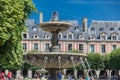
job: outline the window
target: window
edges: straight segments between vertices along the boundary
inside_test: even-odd
[[[58,39],[61,39],[61,34],[58,34]]]
[[[103,28],[100,28],[99,31],[103,31]]]
[[[34,35],[34,38],[38,38],[38,35]]]
[[[23,50],[25,50],[26,52],[27,48],[27,43],[23,43]]]
[[[63,39],[66,39],[66,35],[65,36],[64,34]]]
[[[85,38],[81,35],[80,34],[79,39],[83,40]]]
[[[120,31],[120,28],[117,29]]]
[[[68,39],[72,39],[72,34],[68,34]]]
[[[95,40],[95,37],[94,36],[90,36],[90,40]]]
[[[90,47],[90,51],[93,52],[94,52],[94,44],[91,44]]]
[[[102,40],[106,40],[106,36],[104,35],[102,35],[101,38]]]
[[[72,50],[72,44],[68,44],[68,50]]]
[[[61,51],[61,44],[58,44],[60,49]]]
[[[83,52],[83,44],[79,44],[79,51],[82,52]]]
[[[113,50],[117,48],[117,46],[116,45],[112,45],[112,48]]]
[[[106,48],[105,45],[102,45],[101,48],[102,51],[100,52],[105,53],[106,52]]]
[[[116,36],[112,36],[113,41],[114,40],[117,40],[117,37]]]
[[[34,50],[38,50],[38,43],[34,43]]]
[[[23,38],[27,38],[27,34],[24,33],[23,36]]]
[[[110,31],[114,31],[114,28],[110,28]]]
[[[94,26],[92,29],[91,27],[91,31],[95,31],[95,30]]]
[[[49,50],[49,43],[46,43],[46,49],[44,50]]]

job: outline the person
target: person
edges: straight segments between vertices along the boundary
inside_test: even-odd
[[[58,79],[61,80],[62,80],[62,75],[61,71],[58,75]]]
[[[10,70],[7,75],[7,79],[10,80],[12,80],[12,72]]]
[[[4,75],[5,75],[4,72],[1,72],[0,75],[1,79],[0,80],[5,80]]]

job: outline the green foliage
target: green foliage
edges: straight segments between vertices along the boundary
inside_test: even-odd
[[[95,70],[100,69],[104,69],[105,65],[104,67],[104,56],[103,56],[98,53],[89,53],[87,56],[88,63],[89,63],[92,69],[97,69]]]
[[[21,44],[22,37],[21,35],[24,30],[25,32],[25,27],[24,22],[25,20],[34,9],[35,11],[35,8],[32,2],[32,0],[0,0],[0,62],[4,68],[16,68],[21,65],[23,52]]]
[[[105,69],[110,69],[110,54],[105,54],[104,57]]]
[[[40,69],[40,67],[35,66],[25,63],[24,63],[22,67],[23,68],[27,70],[33,70]]]
[[[110,59],[110,69],[116,69],[114,70],[119,69],[120,69],[120,48],[116,49],[111,52]]]

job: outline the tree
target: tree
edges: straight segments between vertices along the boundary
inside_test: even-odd
[[[105,54],[104,56],[105,60],[104,58],[105,62],[104,60],[105,65],[105,69],[110,69],[110,54]]]
[[[28,19],[29,14],[34,10],[35,10],[35,8],[32,2],[32,0],[0,0],[0,62],[4,68],[14,68],[21,65],[23,52],[21,43],[22,37],[21,35],[24,30],[25,32],[25,27],[24,22],[27,17]]]
[[[110,69],[112,69],[116,70],[120,69],[120,48],[119,48],[117,49],[116,49],[111,52],[110,59]]]
[[[92,69],[97,69],[95,70],[100,69],[104,69],[104,57],[98,53],[89,53],[87,56],[88,63],[89,63]]]

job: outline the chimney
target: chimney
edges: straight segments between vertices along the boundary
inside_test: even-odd
[[[43,12],[41,11],[39,15],[39,22],[42,23],[43,21]]]
[[[87,29],[87,18],[82,18],[82,26],[84,33]]]

